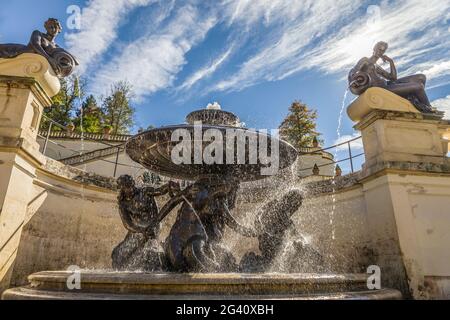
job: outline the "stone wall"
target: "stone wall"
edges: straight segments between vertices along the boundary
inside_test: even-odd
[[[449,265],[448,234],[450,198],[450,180],[445,172],[401,171],[407,166],[398,164],[396,170],[393,164],[389,170],[366,176],[361,172],[330,180],[316,181],[312,179],[293,180],[282,177],[253,184],[243,184],[238,197],[238,206],[233,213],[242,224],[251,226],[256,212],[265,202],[291,188],[300,188],[306,196],[303,205],[293,217],[295,228],[308,244],[319,251],[325,258],[325,267],[316,265],[314,261],[298,261],[299,270],[306,272],[324,271],[344,273],[364,273],[370,265],[378,265],[381,269],[383,286],[400,289],[405,297],[424,298],[449,297]],[[84,172],[48,159],[47,164],[36,172],[37,177],[33,185],[33,199],[29,205],[10,286],[25,285],[27,275],[38,271],[66,269],[73,264],[82,268],[110,269],[110,251],[125,237],[125,231],[120,220],[116,200],[115,184],[113,180]],[[238,259],[250,250],[256,250],[257,240],[242,238],[230,231],[225,240]],[[177,215],[174,211],[163,224],[161,240],[167,235],[170,226]],[[282,264],[274,266],[274,270],[283,271]],[[287,245],[295,238],[288,236],[286,240]]]
[[[443,298],[450,299],[450,208],[450,174],[417,172],[407,175],[402,172],[392,170],[384,175],[374,179],[369,179],[364,184],[369,211],[371,231],[373,235],[375,248],[385,256],[380,258],[380,264],[387,272],[396,273],[388,269],[395,265],[399,265],[402,260],[405,268],[403,272],[407,275],[410,294],[417,299]]]
[[[110,255],[112,250],[124,237],[126,232],[121,223],[116,202],[115,184],[113,180],[99,176],[85,173],[75,168],[64,166],[58,162],[48,159],[46,166],[38,171],[33,187],[34,200],[29,207],[28,219],[23,230],[12,279],[11,286],[19,286],[25,284],[27,275],[38,271],[67,269],[71,264],[88,269],[109,269],[111,265]],[[304,205],[294,216],[297,231],[314,247],[323,253],[335,272],[362,272],[367,264],[367,238],[365,232],[366,217],[361,186],[354,180],[342,176],[340,186],[340,192],[334,197],[329,194],[329,181],[308,183],[307,179],[295,186],[304,190],[307,195]],[[291,180],[279,179],[285,181],[284,185],[278,181],[261,184],[244,184],[241,189],[235,214],[238,220],[245,225],[252,225],[255,212],[266,201],[294,185]],[[230,242],[230,247],[238,259],[249,250],[257,250],[257,239],[245,239],[229,230],[226,240]],[[175,211],[163,222],[161,241],[165,238],[176,216]],[[308,272],[317,268],[308,261],[300,261]],[[335,214],[330,214],[334,202],[336,206]]]
[[[23,231],[12,278],[11,286],[17,286],[26,283],[26,277],[30,274],[37,271],[66,269],[73,264],[83,268],[107,268],[110,264],[110,256],[112,249],[125,235],[117,210],[115,188],[113,180],[107,179],[91,174],[84,173],[79,170],[65,166],[55,161],[48,159],[46,166],[37,172],[37,176],[33,185],[34,199],[29,208],[36,208],[35,212],[29,212],[30,220],[26,221]]]

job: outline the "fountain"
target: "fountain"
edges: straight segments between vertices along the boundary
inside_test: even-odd
[[[130,176],[119,177],[119,210],[124,226],[129,232],[123,241],[113,250],[112,259],[113,271],[85,270],[73,273],[69,271],[37,273],[29,276],[30,286],[7,290],[3,297],[7,299],[392,299],[402,297],[398,291],[386,289],[368,290],[367,275],[349,274],[345,275],[327,274],[268,273],[275,258],[281,250],[287,230],[293,225],[291,218],[302,204],[303,196],[300,190],[292,189],[267,201],[257,212],[253,226],[244,226],[233,217],[233,212],[240,183],[254,181],[266,178],[274,171],[289,168],[297,158],[297,151],[289,144],[263,131],[255,131],[244,128],[240,123],[239,117],[215,107],[191,112],[187,117],[187,124],[157,128],[138,134],[127,142],[126,153],[135,161],[155,172],[172,178],[191,181],[190,185],[183,189],[175,182],[170,182],[160,188],[146,187],[137,187]],[[259,242],[259,252],[247,252],[239,262],[223,241],[223,235],[230,229],[245,237],[257,238]],[[176,219],[167,237],[162,243],[158,240],[161,223],[167,215],[178,208]],[[302,257],[313,254],[320,255],[305,245],[296,245],[298,264],[302,264]],[[159,210],[156,199],[168,195],[169,199]],[[77,276],[81,286],[71,290],[69,284]]]

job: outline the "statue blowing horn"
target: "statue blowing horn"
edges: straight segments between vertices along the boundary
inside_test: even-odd
[[[349,88],[352,93],[356,95],[360,95],[364,93],[367,89],[371,87],[372,80],[369,74],[363,71],[360,71],[354,72],[353,69],[350,73],[348,78],[349,82]]]
[[[62,77],[66,77],[70,75],[78,64],[77,60],[70,53],[65,50],[61,48],[56,48],[52,53],[51,55],[53,59],[55,59],[56,63],[59,68],[58,76]]]

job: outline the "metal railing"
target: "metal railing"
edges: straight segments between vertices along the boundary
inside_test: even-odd
[[[96,141],[100,140],[112,142],[126,142],[130,137],[130,135],[107,134],[99,133],[90,133],[84,132],[83,134],[79,132],[61,131],[51,131],[49,134],[49,138],[64,139],[64,138],[77,139],[82,139]],[[48,130],[44,131],[40,131],[40,134],[44,136],[48,136]]]
[[[72,155],[59,160],[67,165],[74,165],[84,163],[98,159],[98,160],[114,164],[114,177],[116,176],[118,166],[124,166],[139,169],[143,168],[135,166],[119,163],[119,157],[121,152],[123,152],[125,143],[131,136],[129,135],[116,135],[109,141],[123,142],[119,144],[111,144],[101,140],[106,136],[113,137],[108,135],[100,134],[73,133],[65,126],[43,115],[44,118],[50,123],[44,137],[40,131],[38,136],[45,139],[42,154],[46,154],[48,143],[52,143],[72,152]],[[298,171],[312,171],[315,167],[319,168],[334,165],[348,161],[350,162],[350,169],[353,174],[355,170],[354,159],[364,156],[364,152],[354,155],[352,151],[351,143],[363,138],[359,136],[350,140],[331,146],[324,148],[307,147],[299,149],[299,155],[328,154],[328,158],[333,162],[300,169]],[[86,152],[69,148],[50,139],[51,137],[56,138],[64,138],[68,137],[73,138],[78,138],[106,145],[106,148],[99,149]],[[343,146],[347,144],[348,157],[335,161],[333,155],[326,151]],[[114,162],[102,158],[116,154]],[[52,131],[53,126],[57,126],[64,131]]]
[[[47,149],[49,141],[50,143],[50,138],[67,138],[82,139],[87,141],[91,141],[102,144],[108,146],[114,146],[113,144],[107,143],[98,139],[103,139],[104,137],[109,135],[99,134],[83,133],[71,132],[68,127],[63,125],[44,115],[43,114],[42,118],[49,122],[49,126],[47,130],[43,131],[39,131],[38,136],[43,139],[45,139],[43,148],[42,152],[45,156]],[[128,135],[115,135],[118,136],[118,142],[126,142],[130,136]],[[55,126],[63,130],[61,131],[52,131],[54,126]],[[80,153],[80,151],[74,151],[76,153]],[[73,151],[72,149],[66,148],[67,149]]]
[[[119,163],[119,158],[120,154],[124,149],[125,142],[132,136],[128,135],[111,135],[101,134],[79,133],[72,132],[65,126],[44,115],[42,116],[49,124],[48,130],[43,131],[39,131],[38,136],[45,141],[41,152],[46,155],[49,143],[56,145],[71,152],[70,156],[58,160],[67,165],[71,165],[80,164],[97,159],[105,162],[114,164],[114,171],[113,176],[116,177],[118,166],[124,166],[137,169],[143,169],[140,167]],[[84,140],[106,145],[108,147],[90,151],[78,150],[74,150],[55,141],[51,140],[51,138],[60,139],[68,138]],[[116,156],[114,162],[103,159],[101,159],[115,154]],[[123,142],[120,145],[103,142],[105,138],[109,141]],[[61,129],[63,131],[51,131],[55,126]]]
[[[308,171],[312,170],[316,167],[320,169],[322,167],[330,166],[332,164],[336,165],[343,162],[350,161],[350,168],[352,173],[355,173],[354,159],[358,158],[364,155],[365,152],[354,155],[352,151],[351,143],[358,140],[362,139],[362,136],[359,136],[352,139],[335,145],[320,149],[321,148],[303,148],[299,150],[299,154],[302,155],[315,154],[319,154],[327,151],[333,149],[346,145],[347,147],[348,157],[337,161],[334,160],[334,156],[332,156],[332,163],[328,163],[314,166],[309,168],[303,168],[298,171]]]
[[[113,163],[109,161],[102,158],[108,157],[112,155],[116,155],[114,165],[114,172],[113,176],[115,177],[117,173],[117,169],[118,165],[127,166],[140,169],[139,167],[121,164],[119,164],[119,159],[120,153],[124,151],[124,143],[119,145],[110,147],[102,149],[99,149],[81,154],[82,155],[76,155],[59,160],[63,163],[67,165],[77,165],[86,163],[90,161],[101,160],[109,163]]]

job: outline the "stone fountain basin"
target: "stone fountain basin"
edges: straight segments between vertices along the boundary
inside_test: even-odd
[[[401,293],[396,290],[385,289],[368,291],[367,286],[367,275],[361,274],[237,274],[185,274],[163,273],[124,272],[104,271],[80,271],[81,290],[68,290],[67,285],[68,277],[74,276],[72,272],[62,271],[54,272],[41,272],[29,276],[30,286],[6,290],[2,299],[80,299],[85,300],[96,299],[146,299],[150,300],[179,299],[273,299],[401,299]]]
[[[232,152],[233,156],[234,164],[227,162],[226,148],[227,142],[227,130],[234,130],[238,133],[246,134],[257,139],[262,138],[267,139],[268,153],[270,156],[271,144],[271,136],[263,132],[253,131],[247,129],[230,126],[202,125],[202,137],[206,130],[211,129],[220,130],[223,136],[223,157],[222,164],[207,164],[203,162],[200,164],[195,164],[194,157],[194,146],[196,143],[194,139],[194,125],[178,125],[176,126],[170,126],[149,130],[131,138],[126,145],[126,151],[131,159],[149,169],[162,175],[177,179],[191,180],[191,181],[210,176],[222,176],[235,177],[242,181],[252,181],[267,178],[267,175],[261,173],[261,169],[269,166],[261,161],[259,154],[256,163],[250,163],[249,158],[249,153],[250,147],[247,139],[245,145],[245,162],[237,163],[237,148],[235,144]],[[173,148],[180,142],[171,140],[172,134],[176,129],[184,129],[188,131],[192,137],[191,148],[191,161],[187,164],[177,164],[173,162],[171,156]],[[291,166],[297,158],[297,150],[285,141],[274,138],[279,144],[279,160],[278,169],[282,170]],[[201,140],[202,152],[211,142]]]

